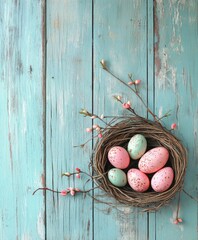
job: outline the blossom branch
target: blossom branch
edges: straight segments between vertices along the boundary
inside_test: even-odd
[[[126,83],[121,79],[114,74],[110,69],[108,69],[104,61],[105,60],[101,60],[100,62],[102,66],[102,68],[106,71],[112,76],[116,79],[123,84],[133,92],[135,93],[135,94],[140,100],[149,113],[152,115],[155,121],[159,122],[159,120],[157,116],[149,109],[147,105],[144,101],[143,99],[139,94],[136,88],[135,89],[135,90]],[[135,85],[136,87],[136,84]]]

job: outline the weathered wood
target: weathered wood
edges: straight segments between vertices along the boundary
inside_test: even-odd
[[[51,0],[47,2],[47,103],[47,165],[46,169],[47,173],[47,186],[56,189],[64,189],[67,187],[82,187],[82,183],[86,178],[82,176],[82,181],[74,177],[61,179],[61,173],[67,171],[73,172],[77,166],[87,171],[91,147],[91,142],[84,149],[76,148],[72,146],[82,144],[86,139],[90,138],[90,134],[85,132],[85,128],[91,126],[91,119],[84,118],[78,113],[80,109],[86,107],[90,112],[92,109],[92,1],[64,0],[58,2]],[[49,193],[47,196],[47,239],[64,239],[68,240],[87,239],[92,239],[92,199],[88,197],[84,199],[82,195],[61,197]],[[88,189],[91,186],[87,184]]]
[[[197,198],[197,171],[198,139],[197,141],[198,95],[197,69],[198,59],[197,39],[198,15],[198,0],[171,0],[167,1],[159,0],[152,1],[134,0],[61,0],[19,1],[18,0],[1,1],[0,16],[0,74],[0,119],[1,129],[0,140],[2,147],[0,151],[0,240],[56,239],[65,240],[90,239],[100,240],[119,239],[149,239],[153,240],[180,239],[197,240],[197,203],[182,193],[181,202],[180,217],[184,219],[184,223],[177,225],[172,224],[176,213],[177,198],[156,213],[141,213],[138,209],[122,207],[117,210],[111,208],[104,204],[93,203],[92,199],[79,196],[62,197],[48,192],[47,197],[41,192],[32,197],[33,190],[44,185],[46,179],[47,186],[59,190],[74,186],[82,187],[82,183],[86,178],[82,176],[81,180],[74,178],[61,178],[61,172],[74,171],[76,167],[87,170],[93,142],[91,142],[83,149],[73,147],[90,138],[90,134],[85,132],[85,128],[91,126],[91,119],[81,117],[78,113],[81,107],[99,114],[114,115],[127,113],[118,102],[113,100],[112,95],[123,95],[125,100],[131,100],[132,104],[140,115],[146,116],[145,109],[131,92],[102,70],[99,61],[104,58],[109,67],[128,83],[128,73],[133,73],[134,77],[142,80],[140,92],[151,108],[159,115],[165,114],[168,110],[172,110],[172,116],[163,120],[168,129],[173,121],[179,125],[175,133],[181,139],[188,150],[189,161],[185,181],[185,190]],[[95,195],[99,192],[95,190]]]
[[[44,50],[42,31],[43,27],[42,22],[44,8],[43,1],[0,1],[0,43],[0,76],[0,121],[1,129],[0,140],[1,144],[0,153],[0,187],[1,191],[0,204],[0,239],[4,240],[19,239],[44,239],[45,235],[44,218],[44,199],[43,195],[32,197],[32,193],[34,189],[43,184],[43,150],[44,144],[43,127],[43,112],[44,108],[43,103],[43,54]]]
[[[197,122],[198,96],[198,84],[197,80],[198,70],[196,66],[198,65],[197,35],[198,17],[198,2],[194,0],[190,1],[161,1],[157,0],[154,2],[155,50],[155,99],[156,113],[161,115],[165,114],[167,110],[172,110],[172,115],[168,119],[164,120],[165,125],[170,128],[171,123],[176,122],[178,125],[178,129],[175,134],[181,139],[188,150],[188,166],[185,179],[185,190],[195,197],[197,194],[197,151],[198,147],[197,134],[198,126]],[[173,224],[176,213],[177,198],[171,202],[169,206],[162,208],[154,217],[150,219],[152,223],[150,230],[151,239],[173,239],[188,239],[196,240],[198,236],[197,233],[197,203],[182,193],[181,197],[180,216],[184,222],[178,226]]]
[[[99,114],[110,115],[117,115],[127,113],[118,102],[111,97],[116,94],[122,95],[126,101],[130,100],[133,106],[139,114],[146,116],[146,112],[137,99],[127,88],[114,79],[101,69],[99,62],[101,59],[105,59],[108,65],[113,71],[127,82],[129,82],[128,73],[133,73],[134,79],[142,79],[142,85],[140,90],[142,95],[145,100],[147,99],[147,6],[145,1],[121,1],[117,0],[107,1],[99,0],[94,2],[94,111]],[[104,205],[102,206],[94,205],[101,210],[94,209],[94,239],[100,240],[103,239],[147,239],[147,213],[141,213],[138,209],[123,207],[117,211],[111,209]],[[104,214],[103,209],[105,209],[108,214]],[[114,201],[106,198],[105,201]]]

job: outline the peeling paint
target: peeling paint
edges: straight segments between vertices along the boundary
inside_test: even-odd
[[[158,116],[160,119],[163,115],[163,108],[164,107],[160,106]]]
[[[160,89],[171,88],[172,88],[175,93],[176,89],[176,85],[177,75],[177,71],[176,67],[170,66],[168,63],[168,58],[167,49],[165,48],[163,48],[162,53],[163,53],[162,56],[161,60],[162,60],[161,68],[159,74],[159,78],[158,85]]]
[[[131,212],[132,212],[131,208],[127,207],[123,207],[118,210],[117,212],[116,223],[119,227],[120,233],[119,240],[127,240],[131,238],[131,236],[135,236],[136,234],[136,227],[135,223],[132,222],[136,220],[138,220],[131,217]]]
[[[45,238],[45,232],[44,221],[44,217],[42,212],[40,212],[38,216],[37,223],[37,232],[41,240],[44,240]]]
[[[161,60],[159,54],[159,48],[160,40],[159,27],[158,16],[156,11],[158,7],[157,5],[157,1],[154,1],[154,29],[156,40],[154,47],[155,64],[156,68],[156,76],[158,76],[161,69]]]

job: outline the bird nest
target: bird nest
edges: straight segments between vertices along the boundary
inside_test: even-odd
[[[93,165],[95,175],[100,176],[95,179],[98,185],[103,190],[110,196],[116,199],[119,203],[131,206],[142,207],[148,210],[155,210],[168,203],[168,201],[174,197],[176,193],[182,189],[187,161],[185,149],[181,143],[170,131],[163,127],[159,122],[151,121],[136,115],[137,116],[126,117],[111,127],[106,128],[103,132],[103,136],[101,140],[97,142],[94,150]],[[161,146],[165,147],[169,152],[169,159],[166,165],[172,167],[174,174],[174,180],[171,186],[167,191],[159,193],[153,191],[151,187],[145,192],[142,193],[136,192],[127,184],[125,187],[119,188],[111,184],[106,173],[113,167],[108,160],[108,153],[110,149],[115,146],[120,146],[126,149],[129,141],[135,134],[140,134],[144,135],[147,141],[147,150]],[[137,168],[138,161],[132,160],[128,168],[124,170],[126,174],[130,168]],[[149,175],[150,180],[153,173]]]

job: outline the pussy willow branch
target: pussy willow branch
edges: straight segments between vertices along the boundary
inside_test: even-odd
[[[143,104],[147,110],[153,117],[156,122],[159,122],[160,126],[162,124],[159,121],[158,117],[149,109],[147,105],[144,101],[142,97],[138,94],[138,92],[131,87],[121,79],[118,77],[109,69],[107,67],[103,62],[100,62],[102,66],[102,68],[112,76],[115,78],[127,87],[132,91],[135,93],[135,94],[140,100]]]

